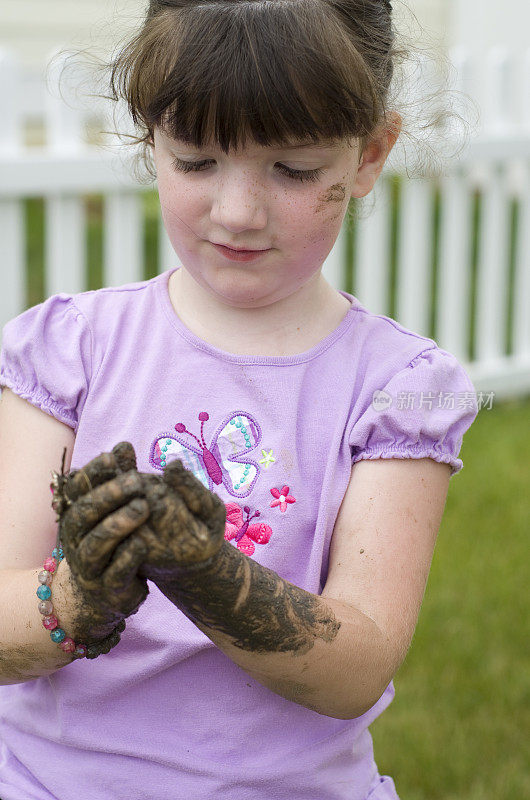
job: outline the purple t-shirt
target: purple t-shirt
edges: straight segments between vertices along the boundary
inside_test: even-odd
[[[167,293],[170,270],[148,281],[72,295],[58,294],[25,312],[4,326],[0,383],[74,429],[76,438],[71,468],[78,468],[124,439],[134,444],[140,471],[155,473],[176,457],[227,504],[226,538],[244,553],[304,590],[320,595],[326,581],[331,535],[354,463],[362,459],[430,457],[459,471],[462,437],[478,413],[474,384],[454,356],[389,318],[371,313],[350,294],[341,292],[353,304],[338,327],[310,350],[293,356],[249,356],[226,353],[196,337],[177,317]],[[149,596],[128,623],[118,647],[95,660],[77,660],[47,677],[0,688],[0,797],[4,800],[143,800],[262,800],[394,800],[398,797],[392,778],[378,775],[369,727],[394,698],[393,681],[370,711],[353,720],[324,716],[281,697],[255,681],[210,641],[151,581]],[[204,461],[205,447],[213,454],[217,469]]]

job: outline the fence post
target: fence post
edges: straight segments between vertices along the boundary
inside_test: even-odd
[[[0,293],[0,328],[9,320],[21,312],[25,305],[26,281],[25,258],[25,229],[23,200],[18,198],[0,198],[0,262],[2,266],[2,285]],[[21,88],[21,72],[19,63],[12,51],[0,48],[0,96],[2,100],[2,124],[0,128],[0,157],[11,158],[20,153],[23,140],[22,122],[18,104]]]
[[[85,287],[85,233],[84,202],[82,194],[68,194],[56,192],[52,185],[45,198],[46,236],[45,275],[45,296],[63,292],[68,293],[82,292]],[[54,49],[47,60],[49,80],[47,88],[45,110],[45,127],[47,135],[47,152],[52,156],[56,154],[69,156],[73,159],[85,150],[82,133],[82,122],[80,110],[70,105],[74,99],[71,87],[63,78],[63,71],[66,72],[68,54]]]
[[[519,234],[516,251],[515,262],[514,292],[513,333],[514,354],[519,357],[530,359],[530,164],[528,159],[523,167],[523,191],[520,198],[518,230]],[[530,49],[528,49],[521,60],[520,65],[522,76],[520,86],[521,94],[519,99],[522,110],[521,125],[530,139]]]
[[[471,273],[470,269],[471,239],[471,188],[465,167],[459,166],[442,177],[440,183],[440,241],[439,264],[435,296],[436,300],[436,340],[441,347],[452,353],[462,362],[467,362],[470,356],[468,351]],[[455,89],[460,92],[468,92],[473,76],[471,59],[468,51],[458,46],[451,52],[451,61],[455,68],[457,77]]]
[[[487,165],[487,179],[483,192],[483,214],[479,244],[479,257],[477,287],[476,352],[479,359],[485,361],[500,359],[505,355],[505,333],[507,314],[509,208],[504,163],[496,161]],[[485,119],[488,131],[504,134],[511,128],[511,119],[507,118],[506,97],[509,90],[511,70],[507,52],[498,46],[489,53],[486,64],[486,85],[490,86]]]
[[[363,199],[361,208],[365,208],[370,201],[373,205],[369,216],[358,221],[357,226],[355,254],[356,266],[353,294],[373,313],[385,315],[389,313],[390,266],[390,214],[391,208],[390,181],[384,173],[377,182],[368,197]]]

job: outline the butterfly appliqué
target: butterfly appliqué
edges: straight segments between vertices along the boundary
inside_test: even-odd
[[[272,534],[272,529],[267,523],[251,523],[251,520],[260,516],[260,512],[256,510],[250,518],[250,508],[247,506],[242,510],[238,503],[225,503],[226,509],[226,521],[224,538],[228,541],[235,540],[235,544],[240,551],[249,556],[253,554],[255,550],[255,542],[259,544],[267,544]],[[246,520],[243,519],[243,510],[246,515]]]
[[[254,487],[260,472],[259,464],[248,457],[248,453],[260,443],[262,435],[260,426],[251,415],[241,411],[236,411],[229,414],[221,423],[207,446],[204,436],[204,425],[209,419],[208,412],[200,412],[198,416],[201,423],[200,441],[181,421],[174,426],[175,432],[160,435],[151,446],[149,461],[155,468],[163,470],[167,464],[176,459],[180,459],[184,467],[192,472],[211,491],[222,483],[230,495],[240,498],[248,496]]]

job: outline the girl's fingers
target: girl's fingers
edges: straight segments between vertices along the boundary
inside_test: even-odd
[[[102,574],[121,542],[146,521],[149,516],[150,510],[147,501],[141,498],[135,498],[126,505],[107,516],[86,535],[79,544],[76,558],[79,570],[85,579],[92,580],[98,577]],[[142,560],[147,554],[147,547],[140,538],[139,542],[142,547],[136,545],[133,549],[133,542],[123,542],[127,546],[123,552],[137,555],[142,549]]]
[[[121,474],[90,492],[83,495],[67,508],[61,520],[61,539],[68,538],[75,547],[84,536],[107,516],[128,502],[135,497],[141,497],[143,493],[142,481],[139,473],[134,470],[128,473]]]
[[[135,451],[133,446],[130,442],[121,442],[113,447],[112,452],[115,458],[116,464],[121,472],[126,472],[137,468],[137,463]]]
[[[163,474],[163,481],[181,496],[189,510],[200,519],[206,522],[219,510],[219,504],[224,505],[218,496],[209,491],[195,476],[192,472],[184,468],[180,460],[176,460],[169,463]]]
[[[115,457],[113,453],[102,453],[91,461],[81,469],[74,470],[68,478],[65,488],[66,495],[71,501],[75,501],[80,497],[100,485],[114,478],[118,472],[118,466]]]
[[[140,605],[147,597],[149,590],[145,581],[140,579],[137,574],[141,565],[148,555],[148,548],[140,535],[136,535],[129,541],[124,542],[116,548],[114,557],[104,574],[102,580],[105,587],[110,591],[115,587],[121,587],[122,591],[126,587],[130,587],[131,593],[132,606],[127,609],[128,615],[136,613]]]
[[[121,442],[114,447],[111,453],[102,453],[82,468],[72,471],[66,483],[65,492],[68,498],[73,501],[100,485],[110,480],[121,472],[127,472],[137,467],[136,456],[132,443],[126,442]]]

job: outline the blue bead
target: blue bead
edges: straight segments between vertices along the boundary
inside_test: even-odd
[[[170,445],[171,443],[171,439],[167,439],[166,441],[166,445]]]
[[[252,446],[250,442],[246,442],[245,445],[246,448],[249,449],[252,447]]]
[[[51,596],[52,593],[50,587],[46,585],[42,585],[37,589],[36,593],[40,600],[48,600]]]
[[[166,445],[162,447],[162,452],[166,452],[167,450],[167,445]]]
[[[237,490],[240,488],[240,484],[236,484],[234,488]]]
[[[240,428],[242,427],[242,423],[239,417],[236,423],[236,425],[239,429]]]
[[[246,427],[242,426],[241,428],[241,432],[244,434],[246,434]]]
[[[50,636],[52,640],[56,643],[60,643],[61,642],[66,638],[66,634],[65,631],[59,628],[57,628],[52,631],[51,630]]]

